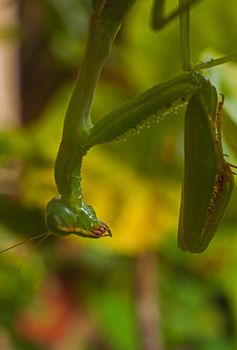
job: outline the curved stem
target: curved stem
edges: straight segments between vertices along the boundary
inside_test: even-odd
[[[158,30],[162,28],[178,16],[190,6],[201,1],[202,0],[189,0],[189,2],[185,3],[182,5],[180,4],[178,8],[174,10],[169,14],[165,17],[164,14],[164,1],[166,0],[158,0],[154,2],[154,4],[152,14],[152,18],[151,25],[153,29]]]

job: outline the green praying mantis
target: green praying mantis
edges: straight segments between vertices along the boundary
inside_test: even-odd
[[[230,55],[192,66],[190,57],[189,18],[190,6],[201,0],[179,0],[179,8],[166,17],[164,15],[165,0],[155,0],[153,10],[152,25],[154,29],[159,29],[178,15],[180,22],[181,53],[180,62],[184,72],[170,80],[156,85],[130,100],[109,113],[101,120],[94,125],[91,119],[91,107],[98,79],[104,63],[110,52],[113,41],[126,14],[134,4],[136,0],[93,0],[86,51],[66,114],[62,138],[55,165],[55,180],[59,195],[51,200],[46,207],[45,221],[49,232],[39,236],[44,238],[52,235],[63,237],[72,234],[79,236],[91,238],[99,238],[112,235],[109,227],[98,218],[93,208],[84,203],[81,191],[81,167],[83,158],[92,147],[102,143],[106,143],[134,133],[148,124],[159,120],[180,108],[187,105],[185,116],[185,156],[184,177],[178,231],[178,243],[180,248],[186,251],[198,253],[205,250],[214,235],[223,216],[225,209],[228,204],[234,184],[231,166],[224,158],[221,140],[221,111],[223,104],[223,98],[218,105],[216,88],[200,73],[201,69],[207,68],[236,59],[237,55]]]

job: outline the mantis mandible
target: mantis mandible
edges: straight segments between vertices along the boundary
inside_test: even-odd
[[[237,58],[236,54],[226,56],[196,65],[191,65],[189,35],[189,16],[190,6],[201,0],[179,0],[179,8],[166,17],[164,15],[164,0],[158,0],[154,2],[152,22],[153,27],[159,29],[178,15],[180,20],[181,66],[184,72],[166,82],[156,85],[112,111],[94,125],[91,120],[90,115],[91,107],[99,75],[106,59],[110,52],[114,38],[126,14],[136,0],[93,0],[86,51],[68,108],[66,113],[62,138],[55,165],[55,180],[59,195],[51,200],[47,206],[45,215],[48,232],[45,236],[50,234],[62,237],[72,234],[84,237],[98,238],[112,235],[108,226],[99,219],[92,207],[84,203],[81,191],[81,166],[83,158],[91,147],[118,139],[126,134],[132,134],[149,123],[160,119],[178,109],[188,104],[185,120],[185,167],[179,226],[179,245],[182,249],[197,253],[205,250],[216,231],[229,200],[233,185],[233,176],[230,166],[224,159],[221,142],[220,117],[221,106],[217,111],[217,96],[215,88],[199,71]],[[200,131],[193,145],[188,145],[196,129]],[[202,185],[207,190],[200,192]],[[202,198],[201,192],[205,192]]]

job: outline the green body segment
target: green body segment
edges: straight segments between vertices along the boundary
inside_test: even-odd
[[[108,114],[93,127],[89,131],[87,140],[88,148],[98,144],[112,141],[126,133],[133,128],[134,128],[146,123],[146,119],[154,115],[161,116],[169,113],[186,104],[190,96],[198,90],[203,78],[199,73],[191,73],[184,73],[166,82],[160,84],[146,91],[140,95],[130,100]]]
[[[217,139],[216,125],[217,97],[216,89],[211,85],[209,81],[204,81],[200,91],[190,99],[185,116],[185,139],[184,144],[185,160],[184,177],[181,202],[178,233],[178,244],[181,249],[196,253],[202,252],[206,249],[214,235],[223,216],[226,207],[229,201],[233,185],[233,175],[229,165],[225,162],[224,157],[222,152],[221,139]]]

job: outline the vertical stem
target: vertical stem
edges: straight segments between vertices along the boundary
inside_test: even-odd
[[[152,12],[152,20],[151,25],[153,29],[158,29],[163,27],[166,22],[164,14],[164,10],[165,0],[157,0],[159,1],[154,1]]]
[[[136,273],[137,301],[137,308],[138,324],[140,331],[142,346],[142,350],[164,350],[162,343],[162,339],[161,332],[159,326],[159,321],[158,312],[159,310],[157,298],[158,293],[157,288],[157,279],[156,258],[153,253],[141,254],[137,259]]]
[[[184,71],[187,71],[191,70],[190,46],[190,13],[189,15],[190,10],[190,6],[188,6],[189,0],[179,0],[179,5],[180,9],[185,6],[187,6],[187,8],[180,13],[180,54],[181,66]]]

